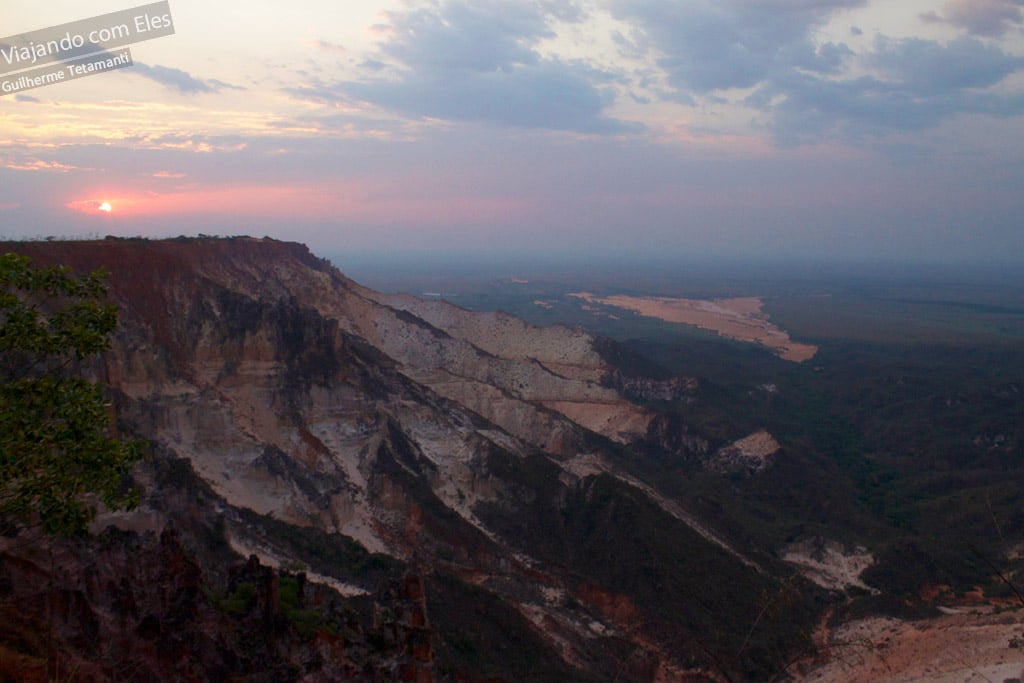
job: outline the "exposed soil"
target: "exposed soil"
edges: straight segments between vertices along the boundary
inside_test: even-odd
[[[743,469],[752,473],[761,471],[767,466],[771,458],[780,450],[781,446],[770,433],[762,429],[732,443],[720,449],[706,464],[709,468],[729,471]]]
[[[702,329],[711,330],[725,337],[742,341],[760,344],[771,349],[784,359],[795,362],[802,362],[813,357],[817,351],[817,346],[793,342],[787,333],[774,325],[762,310],[762,300],[756,297],[707,300],[661,297],[637,297],[622,295],[599,297],[586,292],[569,294],[591,303],[631,310],[644,316],[657,318],[669,322],[693,325]]]
[[[854,587],[864,590],[874,591],[861,580],[861,574],[874,563],[874,557],[863,548],[848,549],[838,542],[816,537],[792,543],[783,550],[782,559],[800,568],[801,573],[810,580],[826,589],[839,591]]]
[[[844,625],[825,637],[825,642],[820,643],[825,662],[810,667],[794,677],[798,683],[821,683],[835,681],[850,683],[970,683],[1024,681],[1024,610],[1018,609],[997,613],[986,607],[964,607],[957,611],[932,620],[904,621],[888,618],[873,618],[855,621]]]

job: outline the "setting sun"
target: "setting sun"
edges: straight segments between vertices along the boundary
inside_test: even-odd
[[[108,202],[104,201],[98,206],[98,210],[103,212],[110,213],[112,210],[112,205]]]

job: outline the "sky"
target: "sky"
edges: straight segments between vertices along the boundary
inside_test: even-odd
[[[0,238],[249,234],[305,242],[317,253],[376,255],[516,255],[690,258],[716,257],[923,261],[1024,264],[1024,0],[291,0],[170,0],[175,34],[131,45],[134,66],[0,97]],[[3,0],[0,38],[133,7],[146,0]]]

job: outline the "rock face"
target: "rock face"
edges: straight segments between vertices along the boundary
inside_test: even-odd
[[[272,626],[282,613],[287,627],[271,652],[277,680],[692,680],[759,679],[780,673],[815,615],[810,603],[794,605],[778,624],[758,614],[759,605],[734,594],[764,595],[778,589],[786,570],[767,553],[756,561],[735,551],[728,540],[627,470],[621,455],[633,447],[668,444],[671,456],[705,454],[708,445],[679,423],[633,401],[683,400],[694,384],[686,378],[628,379],[607,361],[598,341],[578,329],[533,327],[507,315],[473,313],[446,304],[372,292],[354,283],[300,245],[247,238],[23,244],[17,249],[40,262],[109,270],[111,299],[120,306],[120,327],[102,368],[121,430],[149,440],[153,457],[136,474],[145,495],[139,511],[103,517],[158,559],[168,543],[180,546],[177,560],[153,559],[153,566],[180,566],[171,583],[192,596],[176,607],[136,608],[122,617],[88,617],[105,598],[84,591],[64,611],[81,608],[80,630],[143,650],[169,633],[168,608],[197,631],[194,638],[159,655],[133,655],[150,679],[266,680],[253,672],[263,665],[232,639],[250,618]],[[64,644],[98,681],[117,678],[108,660]],[[132,574],[123,559],[111,563],[110,580],[163,586],[165,578]],[[11,653],[46,659],[45,647],[18,647],[2,642]],[[87,569],[69,549],[69,571]]]
[[[868,591],[876,591],[863,583],[860,576],[875,560],[863,547],[847,549],[842,544],[819,537],[815,537],[790,544],[783,549],[783,559],[801,568],[802,573],[815,583],[829,590],[844,590],[853,587]]]
[[[281,573],[261,564],[255,556],[233,565],[223,589],[216,588],[199,561],[210,562],[214,558],[188,550],[177,532],[169,529],[157,536],[142,537],[110,529],[91,542],[65,542],[55,545],[38,540],[26,546],[24,534],[17,542],[0,541],[4,562],[0,564],[0,584],[4,584],[0,615],[5,626],[4,643],[0,648],[0,669],[6,680],[31,681],[189,680],[310,681],[395,679],[390,676],[410,667],[408,652],[416,652],[429,663],[429,631],[395,631],[389,623],[376,624],[339,611],[325,589],[307,583],[304,574]],[[328,621],[345,625],[342,632],[312,629]],[[426,637],[426,649],[414,650]],[[319,603],[317,614],[307,609]]]

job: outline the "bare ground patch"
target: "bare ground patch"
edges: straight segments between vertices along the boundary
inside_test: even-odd
[[[802,362],[813,357],[817,351],[817,347],[792,341],[787,333],[773,324],[762,310],[762,300],[757,297],[748,297],[708,300],[662,297],[638,297],[622,295],[599,297],[586,292],[568,294],[590,303],[620,308],[669,322],[693,325],[702,329],[713,331],[725,337],[741,341],[760,344],[771,349],[786,361]]]
[[[1019,681],[1024,675],[1024,622],[1021,610],[1001,613],[956,613],[925,621],[904,621],[888,618],[869,618],[848,623],[825,635],[825,642],[818,643],[824,654],[823,661],[797,672],[793,679],[799,683],[825,683],[835,681],[850,683],[961,683]]]

